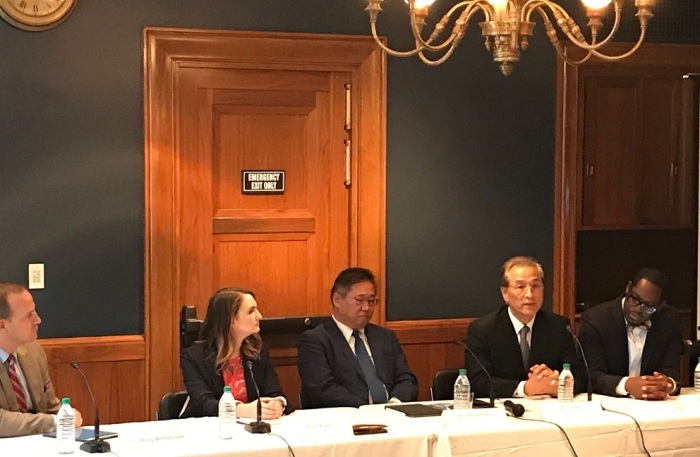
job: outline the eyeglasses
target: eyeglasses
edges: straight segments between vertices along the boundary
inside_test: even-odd
[[[530,283],[518,282],[507,286],[515,290],[515,292],[520,294],[524,294],[529,287],[531,293],[539,292],[543,290],[543,283],[540,281],[534,281]]]
[[[657,311],[658,307],[666,303],[664,301],[658,303],[652,302],[647,302],[643,300],[638,296],[632,292],[627,292],[626,297],[635,308],[640,306],[645,313],[650,315]]]
[[[377,297],[373,296],[364,297],[364,296],[353,297],[349,296],[344,296],[354,301],[357,306],[362,306],[366,302],[369,307],[373,307],[377,305],[379,301]]]

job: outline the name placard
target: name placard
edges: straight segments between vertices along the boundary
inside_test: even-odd
[[[543,402],[540,406],[541,415],[543,420],[555,421],[560,421],[564,419],[574,419],[579,421],[583,418],[591,418],[602,413],[602,408],[600,403],[593,401],[561,401],[554,400]]]
[[[476,424],[485,422],[490,423],[504,421],[507,417],[504,409],[500,408],[472,408],[474,409],[454,410],[450,409],[442,411],[441,419],[445,425],[452,424],[456,422],[467,422]]]
[[[283,194],[285,190],[285,170],[242,170],[242,194]]]

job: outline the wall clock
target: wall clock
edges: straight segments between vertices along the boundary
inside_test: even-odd
[[[56,26],[62,22],[73,10],[78,0],[0,0],[0,16],[8,22],[18,28],[29,31],[39,31],[48,29]]]

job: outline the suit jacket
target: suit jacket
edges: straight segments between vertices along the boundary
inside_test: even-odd
[[[24,375],[35,413],[24,413],[20,412],[5,364],[0,363],[0,437],[11,437],[50,432],[55,428],[53,415],[57,413],[60,407],[60,401],[55,395],[52,383],[49,375],[46,355],[42,347],[36,341],[17,348],[17,359]]]
[[[215,365],[216,350],[207,346],[202,342],[197,342],[183,351],[181,355],[181,368],[186,389],[190,397],[189,405],[183,417],[188,416],[200,417],[202,416],[218,416],[218,403],[223,393],[224,382],[222,374],[217,373]],[[248,400],[252,402],[258,398],[250,372],[246,366],[248,361],[252,361],[252,369],[262,397],[276,397],[284,395],[273,365],[269,357],[267,349],[263,346],[259,359],[251,359],[244,355],[242,360]]]
[[[344,336],[332,318],[301,334],[298,344],[298,369],[302,384],[302,408],[314,408],[347,406],[358,407],[369,403],[369,389],[358,361]],[[411,371],[394,331],[372,324],[368,324],[364,330],[378,375],[386,387],[389,398],[395,397],[402,401],[416,401],[418,392],[417,378]]]
[[[520,382],[528,379],[524,366],[518,339],[506,305],[495,311],[474,321],[469,325],[467,333],[467,344],[477,356],[491,376],[496,397],[504,398],[512,397]],[[561,371],[564,362],[569,363],[575,379],[574,390],[578,393],[586,390],[587,378],[582,360],[577,353],[572,337],[567,331],[568,319],[548,311],[540,310],[536,316],[531,335],[531,344],[528,365],[545,364],[551,369]],[[488,376],[471,354],[465,351],[465,363],[472,388],[476,397],[488,397],[490,392]]]
[[[629,375],[629,361],[627,329],[621,302],[622,296],[612,301],[602,303],[582,313],[580,325],[579,336],[589,363],[595,393],[616,396],[615,389],[623,377]],[[652,325],[648,332],[643,350],[641,364],[641,375],[651,375],[655,371],[661,372],[675,380],[680,389],[680,361],[683,348],[679,312],[674,308],[668,305],[660,307],[651,317]]]

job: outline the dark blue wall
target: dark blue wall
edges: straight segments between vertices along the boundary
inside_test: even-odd
[[[50,337],[139,333],[143,331],[143,153],[142,28],[150,26],[351,34],[369,34],[363,0],[79,0],[75,13],[56,29],[39,33],[24,32],[0,21],[0,222],[0,279],[26,282],[28,262],[46,263],[46,289],[34,293],[43,322],[41,336]],[[388,76],[387,189],[387,314],[388,320],[479,316],[501,303],[496,281],[500,264],[513,254],[535,255],[550,272],[552,263],[555,94],[555,55],[538,24],[533,42],[512,76],[503,78],[484,48],[475,24],[450,62],[430,69],[415,59],[389,58]],[[395,46],[407,43],[403,0],[386,0],[381,30]],[[686,43],[695,26],[670,33]]]

